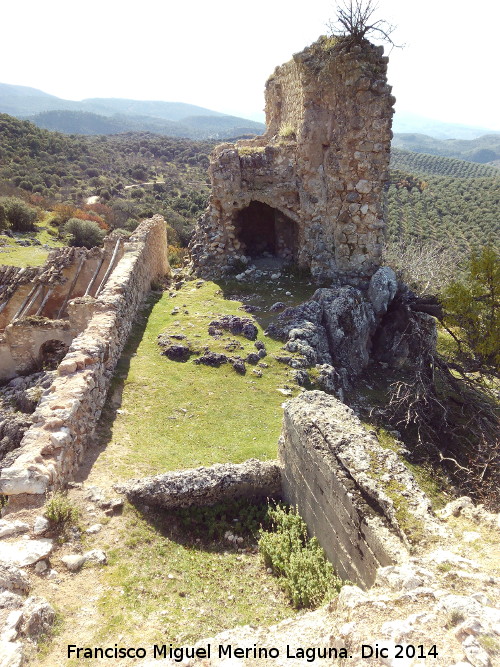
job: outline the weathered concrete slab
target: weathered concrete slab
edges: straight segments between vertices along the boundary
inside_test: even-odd
[[[341,576],[365,587],[372,585],[378,567],[405,561],[409,555],[408,525],[421,529],[423,535],[441,535],[445,532],[439,521],[432,513],[429,501],[407,468],[393,451],[381,447],[375,435],[366,430],[350,408],[333,397],[322,392],[307,392],[285,404],[284,420],[280,443],[279,455],[282,466],[283,495],[290,504],[297,505],[311,532],[315,534]],[[399,520],[401,507],[408,518],[406,522]]]

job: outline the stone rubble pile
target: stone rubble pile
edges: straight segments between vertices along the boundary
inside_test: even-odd
[[[46,538],[31,539],[27,533],[31,526],[18,521],[0,520],[0,666],[5,667],[20,667],[24,662],[26,643],[33,644],[40,636],[49,632],[55,619],[55,611],[47,601],[37,596],[29,596],[30,580],[26,568],[32,566],[37,567],[44,562],[54,547],[53,540]],[[17,539],[20,533],[25,533],[21,539]]]
[[[15,450],[19,445],[25,433],[34,422],[32,415],[44,390],[50,386],[55,376],[55,372],[43,371],[27,376],[16,377],[0,389],[0,461],[4,460],[2,465],[7,465],[15,459]],[[4,457],[11,453],[8,460]]]

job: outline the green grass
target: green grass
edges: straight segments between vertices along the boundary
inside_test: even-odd
[[[16,244],[15,239],[9,237],[1,233],[0,238],[0,264],[22,267],[29,266],[40,266],[44,264],[49,254],[49,250],[40,246],[21,246]],[[51,233],[59,231],[51,224],[52,214],[47,214],[45,218],[41,221],[36,223],[37,231],[20,234],[16,234],[16,238],[32,239],[36,238],[41,244],[48,245],[52,248],[64,246],[64,243]]]
[[[293,380],[291,369],[272,358],[280,351],[281,343],[262,335],[267,321],[266,306],[282,299],[289,305],[301,301],[312,286],[299,288],[293,279],[281,283],[250,285],[205,283],[199,288],[190,281],[173,297],[153,291],[138,317],[119,363],[99,427],[102,453],[94,464],[93,475],[110,477],[114,481],[218,462],[239,462],[250,458],[275,459],[285,396],[276,389],[287,385],[295,396],[299,390]],[[119,541],[98,545],[107,552],[109,565],[100,572],[105,590],[99,601],[100,624],[92,645],[111,644],[124,636],[130,646],[157,643],[185,644],[240,624],[264,625],[274,623],[294,613],[277,581],[268,575],[256,550],[257,534],[247,535],[243,544],[228,543],[208,520],[204,536],[203,526],[186,528],[182,513],[150,512],[144,515],[127,504],[120,527]],[[239,309],[241,302],[227,299],[224,295],[234,297],[237,289],[243,299],[259,304],[263,310],[257,314],[258,339],[264,341],[268,352],[260,379],[251,372],[254,367],[248,363],[246,376],[238,375],[228,363],[218,368],[173,361],[162,355],[156,336],[165,332],[184,333],[196,349],[208,345],[211,350],[244,357],[255,348],[253,342],[225,331],[220,340],[208,335],[208,325],[217,315],[228,314],[252,317]],[[232,352],[225,350],[226,344],[236,341],[243,347]],[[240,521],[249,512],[241,512],[235,518]],[[288,290],[295,292],[293,297],[283,295]],[[180,312],[171,314],[175,306]]]
[[[199,289],[190,281],[173,299],[167,294],[153,296],[140,315],[123,356],[117,367],[110,395],[101,424],[101,439],[108,446],[101,458],[116,478],[128,478],[181,468],[210,465],[216,462],[240,462],[252,457],[263,459],[275,459],[285,397],[278,389],[288,385],[295,396],[298,392],[291,370],[272,357],[280,351],[281,344],[264,336],[260,323],[258,339],[265,342],[268,355],[263,361],[270,367],[260,368],[247,364],[246,376],[238,375],[229,363],[216,368],[193,364],[192,359],[185,363],[173,361],[162,355],[156,336],[165,332],[182,334],[201,352],[206,345],[213,351],[244,356],[256,350],[253,343],[242,336],[233,336],[227,331],[220,340],[208,335],[208,324],[221,313],[248,316],[239,309],[240,302],[225,299],[218,285],[207,282]],[[229,352],[224,346],[235,340],[240,348]],[[262,371],[262,377],[257,377],[252,371],[255,367]],[[181,310],[172,315],[175,305]]]
[[[21,247],[23,246],[9,246],[8,248],[0,247],[0,264],[9,265],[18,267],[33,266],[40,266],[44,264],[48,255],[48,250],[35,246]]]
[[[102,621],[95,637],[96,645],[111,644],[121,635],[125,636],[129,646],[159,643],[188,644],[204,636],[212,636],[225,628],[247,624],[271,624],[291,615],[292,611],[274,579],[266,574],[257,554],[249,550],[240,552],[226,542],[201,540],[185,534],[179,530],[174,518],[167,513],[144,516],[128,505],[125,510],[127,521],[120,538],[120,544],[107,550],[109,565],[103,572],[106,580],[106,591],[98,603]]]

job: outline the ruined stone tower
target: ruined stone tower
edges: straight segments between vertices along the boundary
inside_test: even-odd
[[[383,47],[376,47],[365,40],[361,45],[352,46],[343,38],[323,37],[274,71],[266,84],[266,133],[259,138],[218,145],[212,155],[210,169],[212,193],[207,211],[198,223],[190,248],[194,265],[198,273],[205,276],[219,275],[261,257],[275,256],[309,271],[317,279],[334,279],[352,282],[371,276],[379,265],[384,229],[382,205],[383,187],[387,180],[394,98],[386,78],[388,58],[383,56]]]

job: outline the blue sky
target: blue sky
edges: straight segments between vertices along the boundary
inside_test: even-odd
[[[335,14],[335,3],[330,0],[254,0],[245,3],[226,0],[162,0],[146,0],[133,4],[109,0],[64,1],[60,0],[24,0],[23,4],[6,2],[2,8],[3,35],[0,44],[0,82],[31,86],[61,97],[78,100],[88,97],[120,97],[186,102],[251,118],[263,110],[263,84],[275,67],[326,32],[326,24]],[[396,110],[415,113],[440,120],[500,130],[498,70],[498,27],[500,23],[500,4],[491,0],[477,0],[473,3],[460,0],[379,0],[377,15],[397,25],[394,40],[406,44],[405,49],[394,49],[390,55],[389,79],[397,99]]]

